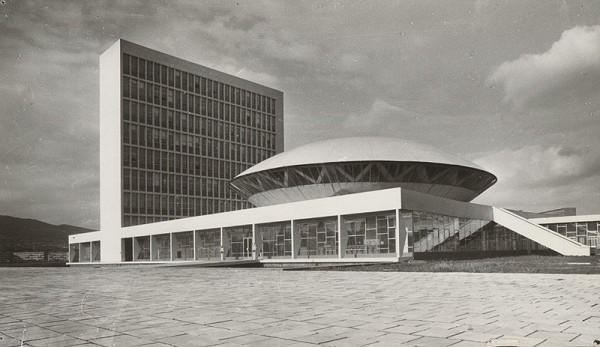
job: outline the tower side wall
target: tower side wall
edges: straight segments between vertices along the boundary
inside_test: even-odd
[[[101,256],[102,261],[121,261],[120,237],[121,223],[121,190],[122,184],[121,161],[121,91],[121,41],[119,40],[100,56],[100,93],[99,97],[100,103],[99,107],[100,129],[100,189],[101,239],[102,243]]]

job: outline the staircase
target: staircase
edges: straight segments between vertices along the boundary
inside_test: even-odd
[[[525,237],[538,243],[563,255],[570,256],[590,256],[590,247],[577,242],[528,220],[502,208],[492,207],[493,213],[493,221]]]

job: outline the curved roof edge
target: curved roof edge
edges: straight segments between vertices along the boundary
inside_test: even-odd
[[[418,162],[444,164],[466,167],[488,172],[488,171],[473,163],[456,155],[446,153],[435,147],[397,138],[385,137],[349,137],[345,138],[338,138],[316,142],[297,147],[291,150],[278,154],[259,163],[239,174],[236,178],[262,171],[293,166],[340,162],[381,161]]]

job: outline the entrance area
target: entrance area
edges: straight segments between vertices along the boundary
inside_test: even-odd
[[[224,245],[226,249],[226,259],[244,259],[248,260],[253,258],[253,238],[252,227],[248,225],[249,226],[242,226],[227,228],[223,228],[224,238],[228,244]]]
[[[133,261],[133,238],[124,238],[120,240],[122,241],[121,248],[121,255],[122,261],[127,261],[125,262]]]

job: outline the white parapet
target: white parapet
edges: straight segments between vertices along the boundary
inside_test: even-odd
[[[590,247],[579,243],[526,219],[506,210],[502,208],[493,207],[493,221],[529,239],[538,243],[563,255],[570,256],[590,256]]]

